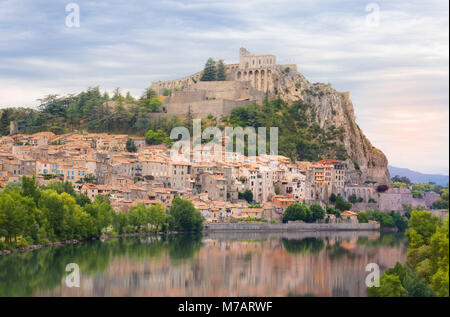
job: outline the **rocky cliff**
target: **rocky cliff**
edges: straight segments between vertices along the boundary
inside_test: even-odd
[[[227,81],[245,81],[251,86],[260,91],[268,94],[269,99],[281,98],[289,104],[299,100],[308,104],[308,117],[313,118],[309,125],[317,123],[323,131],[339,131],[339,137],[335,139],[327,139],[337,145],[343,145],[348,155],[348,165],[352,170],[351,174],[354,182],[374,181],[385,184],[389,183],[390,179],[387,167],[388,163],[386,156],[378,149],[373,146],[363,133],[355,121],[354,109],[348,92],[338,92],[329,85],[318,83],[312,84],[298,71],[296,65],[275,65],[247,68],[243,68],[238,64],[231,64],[226,66],[226,73]],[[152,82],[152,88],[160,95],[168,89],[178,92],[198,93],[198,85],[202,72],[197,73],[180,79],[164,82]],[[206,109],[202,112],[216,113],[206,101],[211,102],[207,100],[198,107]],[[209,90],[207,94],[216,98],[225,98]],[[211,82],[211,87],[221,87],[220,82]],[[181,113],[179,109],[174,109],[174,113]],[[247,99],[257,103],[257,99]],[[223,117],[230,113],[222,113]]]
[[[320,83],[312,84],[301,74],[294,69],[280,66],[274,71],[268,84],[270,97],[275,98],[277,95],[287,102],[291,103],[297,100],[302,100],[310,104],[313,112],[315,112],[315,119],[321,128],[327,129],[333,126],[344,131],[341,141],[344,145],[351,161],[350,166],[353,170],[354,180],[359,182],[370,181],[376,181],[381,183],[388,184],[390,180],[388,169],[388,160],[382,151],[374,147],[360,129],[355,120],[354,108],[349,96],[349,92],[338,92],[328,85]]]

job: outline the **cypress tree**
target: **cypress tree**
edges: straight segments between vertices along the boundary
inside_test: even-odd
[[[226,80],[226,76],[225,67],[223,61],[224,60],[219,60],[217,67],[217,76],[216,80],[220,81],[224,81]]]
[[[200,79],[200,81],[212,81],[216,80],[217,71],[216,69],[214,60],[211,58],[209,58],[206,63],[205,66],[203,73]]]

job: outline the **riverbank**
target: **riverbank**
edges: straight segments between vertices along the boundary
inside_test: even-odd
[[[203,230],[205,232],[243,232],[248,231],[252,232],[256,231],[265,232],[278,232],[295,231],[299,232],[318,231],[380,231],[380,223],[334,223],[336,224],[328,223],[283,223],[279,224],[265,223],[211,223],[204,225]]]
[[[85,242],[89,241],[100,240],[102,241],[117,238],[127,237],[146,236],[164,234],[172,234],[175,232],[158,232],[160,233],[152,232],[143,232],[141,233],[128,233],[117,235],[103,235],[99,238],[81,239],[82,240],[73,239],[54,242],[46,244],[42,244],[25,246],[17,248],[0,250],[0,256],[7,255],[18,252],[24,252],[41,249],[66,245],[71,245]]]
[[[213,232],[305,232],[328,231],[380,231],[380,225],[376,223],[339,223],[335,224],[325,223],[284,223],[280,224],[264,223],[212,223],[204,225],[202,232],[206,233]],[[0,255],[6,255],[18,252],[23,252],[45,248],[76,244],[87,241],[98,240],[106,240],[114,238],[141,236],[147,236],[161,234],[174,234],[177,232],[162,232],[158,233],[152,232],[145,232],[143,233],[129,233],[118,235],[104,235],[99,238],[94,238],[82,240],[73,239],[54,242],[46,244],[33,245],[25,246],[8,250],[9,249],[0,250]]]

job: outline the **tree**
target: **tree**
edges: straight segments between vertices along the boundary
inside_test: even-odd
[[[211,58],[209,58],[206,63],[202,74],[200,78],[200,81],[214,81],[216,80],[217,72],[214,60]]]
[[[250,190],[248,189],[243,192],[244,193],[239,192],[238,195],[238,199],[243,199],[250,203],[253,201],[253,192]]]
[[[119,234],[121,234],[125,233],[128,226],[128,218],[126,214],[122,212],[117,212],[119,213],[114,214],[113,219],[113,227],[115,231]]]
[[[394,267],[387,270],[380,278],[380,287],[368,287],[367,290],[368,296],[373,297],[401,297],[405,296],[410,297],[429,297],[434,296],[434,292],[430,289],[425,280],[417,276],[412,270],[398,262]]]
[[[142,97],[148,99],[156,98],[157,96],[157,94],[155,90],[151,89],[151,87],[147,88],[146,88],[144,92]]]
[[[16,242],[17,235],[19,235],[24,229],[26,218],[26,212],[22,205],[18,204],[18,202],[8,193],[0,193],[0,236],[4,236],[6,238],[6,242],[10,243],[13,237]]]
[[[352,205],[351,203],[345,201],[341,196],[337,196],[336,199],[335,208],[341,211],[345,211],[351,209]]]
[[[330,203],[334,203],[333,204],[335,203],[337,198],[336,194],[332,193],[329,198]]]
[[[53,190],[48,189],[41,192],[41,196],[39,200],[39,206],[48,222],[50,231],[48,235],[58,238],[62,238],[64,231],[64,222],[63,224],[64,216],[64,202],[59,196],[57,192]]]
[[[286,209],[283,215],[283,223],[285,223],[289,221],[299,221],[297,220],[308,222],[312,219],[311,211],[310,210],[306,205],[298,203],[294,203],[294,204],[289,205]]]
[[[133,140],[134,139],[128,138],[127,142],[126,143],[126,150],[129,152],[137,152],[137,149],[135,144]]]
[[[201,231],[203,226],[203,221],[204,219],[199,210],[196,209],[190,200],[182,199],[177,196],[173,200],[169,212],[169,226],[171,230],[178,231]]]
[[[125,101],[125,99],[121,93],[120,88],[118,87],[113,90],[113,95],[112,100],[115,101],[121,102]]]
[[[149,223],[155,226],[157,232],[164,229],[166,226],[168,218],[168,216],[162,204],[156,204],[152,205],[149,209]]]
[[[160,144],[167,142],[167,139],[169,139],[165,133],[161,130],[153,131],[155,130],[150,130],[145,134],[146,141],[149,145],[153,145]]]
[[[331,214],[336,216],[336,218],[341,218],[340,211],[336,209],[329,206],[327,206],[326,211],[327,214]]]
[[[406,297],[406,292],[400,281],[399,277],[395,275],[383,274],[380,278],[380,287],[375,287],[375,286],[367,288],[367,292],[369,297]]]
[[[144,96],[140,98],[138,104],[144,109],[149,112],[159,112],[163,103],[158,97],[145,98]]]
[[[225,81],[226,79],[226,75],[225,66],[223,62],[223,60],[219,60],[218,64],[217,65],[217,74],[216,79],[219,81]]]
[[[440,221],[439,217],[433,216],[430,212],[424,211],[413,211],[409,220],[409,228],[410,228],[406,234],[408,238],[410,244],[412,248],[417,248],[423,245],[429,245],[430,243],[431,236],[435,233]]]
[[[22,177],[22,195],[32,197],[36,204],[38,201],[40,196],[40,192],[36,184],[35,180],[35,176],[33,174],[32,178],[29,178],[25,176]]]
[[[411,185],[412,183],[409,178],[405,176],[401,177],[398,175],[396,175],[390,179],[392,180],[390,181],[394,182],[405,183],[403,184]]]
[[[324,210],[319,204],[314,203],[312,204],[311,204],[309,208],[311,212],[312,220],[313,221],[324,219],[325,215],[325,211]]]
[[[349,196],[348,201],[353,204],[354,202],[355,204],[358,200],[355,194],[351,194],[353,195]]]
[[[127,93],[125,97],[125,102],[129,103],[133,103],[135,102],[135,98],[133,97],[129,91],[127,91]]]

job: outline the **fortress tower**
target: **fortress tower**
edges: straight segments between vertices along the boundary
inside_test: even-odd
[[[257,68],[270,67],[276,65],[276,59],[275,55],[268,54],[254,55],[253,55],[248,51],[244,48],[240,48],[240,61],[239,65],[241,69],[253,68]]]
[[[276,66],[276,59],[275,55],[269,54],[264,54],[256,55],[252,54],[244,48],[240,48],[240,59],[239,68],[234,75],[234,79],[240,81],[246,81],[250,82],[250,85],[259,90],[264,92],[269,89],[269,80],[271,79],[272,71]]]

